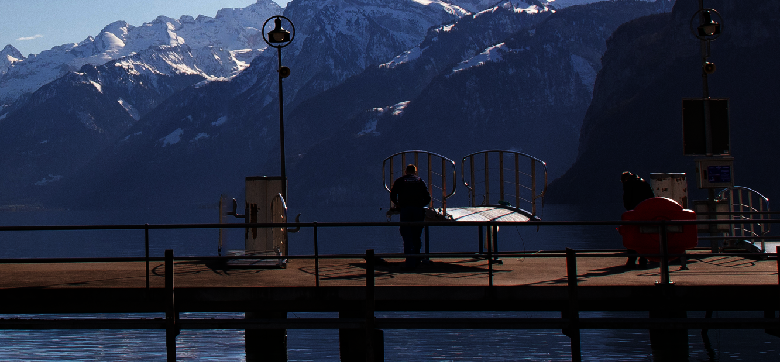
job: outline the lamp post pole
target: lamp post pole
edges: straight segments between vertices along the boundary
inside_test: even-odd
[[[702,72],[702,89],[705,142],[705,154],[708,158],[714,156],[713,138],[712,115],[708,82],[708,75],[714,73],[716,66],[712,63],[708,62],[708,58],[710,54],[710,42],[720,36],[721,32],[721,23],[714,21],[712,17],[713,14],[720,17],[719,13],[713,9],[708,9],[704,8],[704,0],[699,0],[699,9],[691,20],[691,29],[700,41]],[[711,216],[717,211],[714,188],[709,187],[708,191],[707,210]],[[719,245],[718,240],[714,239],[711,242],[711,252],[717,252]],[[710,224],[709,229],[710,235],[717,235],[717,224]],[[699,26],[694,29],[693,22],[698,15]]]
[[[277,71],[279,75],[278,81],[279,89],[279,108],[280,116],[279,114],[280,130],[280,161],[282,184],[282,196],[286,204],[287,202],[287,182],[286,171],[285,148],[284,122],[283,93],[283,79],[281,70],[282,68],[282,62],[281,58],[282,56],[281,47],[278,47],[278,58],[279,62]]]
[[[290,68],[282,66],[282,54],[281,49],[290,44],[294,38],[295,34],[294,24],[287,18],[283,16],[278,15],[267,19],[263,25],[263,34],[265,42],[270,46],[276,48],[278,52],[278,66],[277,71],[278,75],[279,97],[279,102],[280,142],[280,168],[282,183],[282,196],[285,202],[287,202],[287,183],[284,136],[283,79],[290,75]],[[266,34],[264,31],[267,24],[273,19],[275,25],[274,29]],[[282,20],[286,20],[290,25],[292,32],[285,30],[282,26]]]

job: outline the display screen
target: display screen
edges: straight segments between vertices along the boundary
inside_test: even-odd
[[[713,183],[731,183],[731,166],[708,166],[707,169],[708,182]]]

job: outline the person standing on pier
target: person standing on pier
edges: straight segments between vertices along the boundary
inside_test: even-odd
[[[645,180],[629,171],[624,171],[621,176],[621,181],[623,185],[623,202],[626,210],[632,210],[644,200],[655,197],[654,192],[650,184]],[[637,258],[634,255],[627,258],[626,267],[634,267]],[[647,259],[643,257],[639,257],[639,264],[643,266],[647,264]],[[636,250],[630,250],[626,251],[630,254],[636,254]]]
[[[426,184],[421,178],[417,176],[417,167],[413,164],[409,164],[406,168],[405,175],[395,180],[391,189],[390,198],[393,203],[400,212],[400,222],[421,222],[425,220],[425,207],[431,202],[431,197]],[[422,226],[401,226],[399,230],[404,242],[404,254],[419,254],[421,246],[421,235],[423,228]],[[413,268],[417,267],[422,260],[419,258],[406,258],[405,267]]]

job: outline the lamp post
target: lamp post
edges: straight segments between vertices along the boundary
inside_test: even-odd
[[[708,83],[708,75],[713,74],[716,69],[715,64],[708,61],[710,54],[710,43],[721,35],[723,18],[716,10],[704,8],[703,0],[699,0],[699,9],[692,17],[690,23],[690,28],[694,36],[700,40],[702,71],[702,88],[704,128],[705,155],[710,158],[714,156],[713,137],[712,112],[711,102]],[[712,217],[717,210],[714,187],[711,184],[708,188],[707,210]],[[709,224],[709,232],[712,236],[717,235],[717,224]],[[719,244],[714,238],[711,242],[711,252],[717,252]],[[702,161],[697,164],[700,173],[703,172],[704,164]],[[717,17],[720,22],[713,20],[713,14]],[[698,26],[694,26],[697,19],[698,21]],[[700,175],[700,184],[703,183]]]
[[[713,9],[705,9],[703,6],[703,0],[699,0],[699,9],[693,16],[691,20],[691,31],[700,41],[702,68],[702,77],[705,138],[705,147],[707,156],[713,156],[712,137],[712,132],[710,118],[710,99],[708,83],[708,75],[714,73],[716,69],[715,64],[708,61],[710,53],[710,42],[720,37],[722,25],[722,19],[719,13]],[[699,25],[694,28],[694,22],[698,16]],[[718,22],[713,19],[713,14],[717,16],[721,22]]]
[[[278,66],[277,70],[278,74],[279,93],[280,149],[281,178],[282,180],[282,196],[287,203],[287,184],[284,137],[283,104],[283,78],[290,76],[290,68],[282,66],[281,50],[292,42],[295,36],[295,31],[294,24],[287,18],[280,15],[276,15],[266,20],[263,25],[263,34],[264,40],[269,46],[277,49],[278,53]],[[272,20],[274,20],[274,29],[265,34],[266,25]],[[283,20],[289,23],[292,33],[281,26]]]

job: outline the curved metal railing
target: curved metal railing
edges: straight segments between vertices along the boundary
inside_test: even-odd
[[[454,161],[446,157],[436,153],[422,150],[409,150],[396,153],[384,159],[382,166],[382,177],[385,189],[390,192],[393,183],[396,178],[403,176],[404,171],[407,164],[414,164],[418,169],[418,175],[425,179],[431,196],[430,208],[441,207],[446,215],[447,199],[454,195],[456,190],[456,167]],[[451,170],[451,189],[448,190],[448,176]]]
[[[461,165],[462,181],[468,190],[470,206],[487,205],[499,205],[520,208],[528,203],[532,215],[537,216],[537,200],[541,201],[542,208],[547,189],[548,173],[546,163],[539,159],[524,153],[512,151],[498,150],[485,150],[464,156]],[[543,177],[539,177],[538,170],[540,165]],[[482,196],[482,200],[478,202],[477,196]],[[498,172],[497,178],[493,176],[496,171]],[[496,196],[496,185],[498,190]],[[524,161],[526,166],[522,166]],[[510,202],[514,200],[514,205]]]
[[[288,256],[288,234],[287,227],[274,227],[271,231],[274,250],[278,256]],[[273,199],[271,203],[271,215],[273,223],[288,223],[287,214],[287,207],[284,199],[281,194],[277,194]],[[287,263],[280,259],[280,266],[281,266]]]
[[[727,203],[729,207],[730,219],[740,221],[750,219],[769,219],[769,200],[759,192],[747,187],[736,186],[721,190],[716,199],[717,201]],[[755,245],[754,238],[763,236],[769,233],[771,224],[765,223],[735,223],[730,225],[730,236],[742,240],[747,239]],[[764,240],[761,238],[761,250],[765,250]]]

